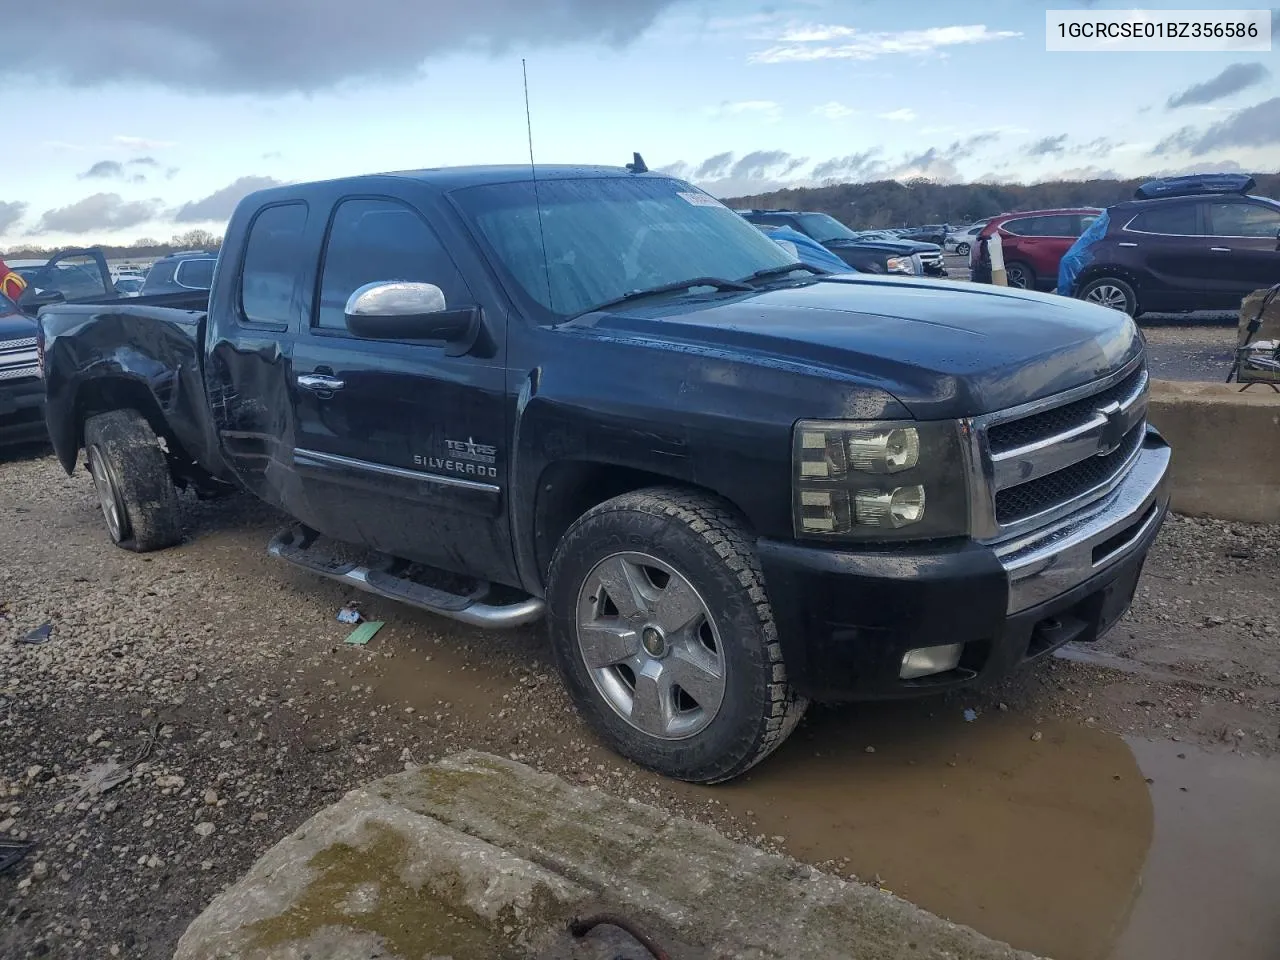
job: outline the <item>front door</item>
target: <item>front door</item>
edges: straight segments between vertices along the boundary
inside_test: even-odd
[[[448,570],[512,582],[514,562],[506,520],[505,367],[503,319],[496,305],[479,303],[436,234],[417,210],[398,200],[381,197],[348,197],[337,204],[326,235],[318,294],[309,325],[295,343],[292,360],[296,431],[293,462],[310,516],[300,518],[325,534]],[[440,287],[450,308],[485,307],[494,347],[487,356],[453,356],[440,344],[357,339],[346,329],[344,308],[350,295],[364,284],[396,280],[428,282]]]
[[[1209,253],[1213,255],[1215,269],[1232,301],[1230,306],[1238,306],[1238,300],[1254,291],[1280,283],[1280,208],[1247,200],[1213,202],[1209,207]]]

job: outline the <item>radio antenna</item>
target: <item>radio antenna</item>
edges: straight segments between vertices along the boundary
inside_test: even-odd
[[[544,270],[547,288],[547,306],[554,311],[549,263],[540,199],[533,142],[531,114],[526,60],[522,58],[522,70],[531,174],[535,203],[535,207],[544,264]]]

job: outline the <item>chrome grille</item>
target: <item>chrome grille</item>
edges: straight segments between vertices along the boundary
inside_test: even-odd
[[[1080,461],[1071,466],[1029,482],[998,491],[995,497],[996,519],[998,524],[1005,526],[1036,515],[1073,500],[1107,482],[1129,464],[1140,448],[1145,430],[1145,423],[1141,423],[1130,430],[1122,445],[1106,455],[1096,455]]]
[[[32,337],[0,342],[0,380],[9,380],[39,376],[39,371],[36,338]]]
[[[1143,445],[1146,432],[1149,377],[1141,358],[1121,371],[1098,382],[1040,401],[973,420],[973,433],[988,489],[978,495],[987,521],[981,525],[989,537],[1000,538],[1043,525],[1106,494],[1133,466]]]

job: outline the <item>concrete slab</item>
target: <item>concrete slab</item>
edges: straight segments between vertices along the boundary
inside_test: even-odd
[[[1035,960],[964,927],[951,924],[883,891],[831,877],[794,861],[730,841],[708,827],[671,816],[647,804],[624,801],[491,755],[469,752],[425,768],[391,776],[350,793],[268,851],[244,879],[217,898],[183,935],[174,960],[333,960],[374,956],[407,960],[448,955],[457,960],[588,956],[564,932],[570,917],[604,908],[633,920],[678,958],[906,960]]]

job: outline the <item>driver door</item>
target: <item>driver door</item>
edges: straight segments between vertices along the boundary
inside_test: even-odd
[[[332,536],[448,570],[496,580],[512,580],[514,564],[506,515],[507,497],[505,347],[501,311],[493,304],[480,304],[428,221],[411,205],[388,197],[350,196],[338,201],[327,230],[317,302],[292,351],[292,388],[296,430],[293,465],[304,492],[309,525]],[[433,283],[443,291],[449,309],[480,306],[497,347],[484,355],[456,355],[440,343],[359,339],[346,328],[345,306],[352,293],[365,284],[395,280]]]

